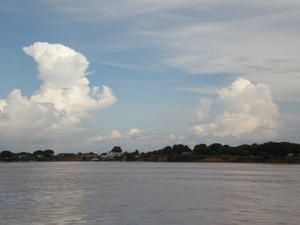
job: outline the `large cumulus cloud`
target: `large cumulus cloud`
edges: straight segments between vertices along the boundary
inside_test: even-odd
[[[52,44],[44,42],[38,42],[23,48],[25,53],[33,58],[37,64],[39,77],[42,82],[40,88],[34,92],[33,96],[23,96],[22,92],[18,89],[12,90],[6,99],[0,99],[0,130],[3,137],[7,140],[13,136],[17,138],[29,138],[40,137],[59,130],[74,130],[75,126],[92,110],[102,109],[115,103],[117,99],[110,88],[106,86],[101,87],[90,87],[89,83],[87,70],[89,65],[88,61],[84,55],[70,48],[60,44]]]
[[[257,84],[253,84],[248,80],[241,78],[233,82],[228,88],[224,88],[219,91],[217,99],[209,103],[202,104],[198,113],[201,115],[201,119],[205,117],[205,113],[209,112],[211,114],[208,121],[201,121],[200,124],[193,127],[193,131],[199,136],[230,137],[247,137],[264,138],[272,137],[276,134],[278,124],[277,121],[279,114],[278,107],[273,101],[270,88],[266,85],[261,83]]]

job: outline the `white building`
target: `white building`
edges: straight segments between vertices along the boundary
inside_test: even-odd
[[[122,149],[119,147],[114,147],[111,151],[107,153],[107,159],[116,159],[121,158],[122,154]]]

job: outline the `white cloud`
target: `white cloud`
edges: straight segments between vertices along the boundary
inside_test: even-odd
[[[132,128],[125,132],[121,133],[120,131],[114,130],[117,134],[118,133],[122,134],[122,136],[116,138],[112,138],[112,132],[107,134],[93,137],[87,139],[87,143],[89,147],[89,149],[93,149],[101,152],[106,151],[117,145],[121,146],[123,150],[128,151],[133,151],[137,149],[141,151],[151,151],[162,148],[168,145],[173,145],[177,143],[183,143],[190,142],[185,135],[177,136],[174,134],[167,135],[165,134],[157,134],[149,133],[142,131],[136,128]],[[135,129],[139,130],[139,135],[129,135],[130,131],[135,130]]]
[[[198,111],[197,112],[197,119],[200,121],[206,120],[206,119],[210,118],[211,112],[212,101],[209,99],[201,99],[200,102],[200,106]]]
[[[171,134],[167,136],[167,140],[168,139],[172,141],[176,141],[177,140],[177,136],[175,134]]]
[[[121,132],[117,130],[113,130],[109,136],[110,139],[113,139],[122,138],[123,136]]]
[[[103,89],[101,92],[99,87],[93,87],[92,90],[89,86],[89,81],[87,78],[87,71],[89,64],[84,55],[72,49],[62,45],[45,43],[38,42],[31,46],[25,47],[23,49],[26,54],[33,57],[38,64],[39,76],[43,83],[39,90],[31,97],[31,101],[41,103],[52,103],[57,110],[65,113],[65,122],[72,124],[78,122],[85,113],[90,110],[103,108],[111,105],[116,102],[116,98],[109,87],[103,85]]]
[[[128,136],[133,137],[140,136],[144,133],[142,131],[136,128],[133,128],[128,131]]]
[[[266,83],[272,87],[275,98],[280,100],[295,99],[300,93],[298,88],[300,84],[299,79],[300,66],[296,59],[299,57],[300,42],[297,38],[299,35],[299,30],[296,22],[300,19],[299,14],[300,6],[299,1],[280,2],[266,1],[264,6],[256,1],[245,2],[244,6],[239,3],[234,1],[227,3],[227,0],[225,4],[220,3],[216,5],[218,11],[213,14],[221,16],[222,20],[208,16],[206,21],[194,15],[190,18],[193,22],[187,23],[183,25],[175,26],[172,24],[167,28],[159,28],[148,30],[139,33],[145,38],[151,37],[164,50],[161,55],[161,60],[165,65],[182,70],[190,74],[208,74],[212,75],[221,74],[230,74],[236,76],[242,76],[253,81]],[[245,12],[242,19],[228,8],[231,3],[231,9],[237,8],[237,11]],[[224,10],[217,7],[224,5]]]
[[[299,18],[300,4],[299,0],[254,0],[250,1],[232,0],[223,1],[217,0],[176,0],[170,1],[152,0],[126,1],[118,0],[113,2],[92,0],[86,1],[52,0],[45,0],[43,3],[67,20],[94,23],[108,23],[113,26],[117,26],[122,42],[118,39],[111,39],[109,46],[123,45],[130,48],[147,46],[157,50],[153,60],[170,67],[177,68],[191,74],[211,74],[220,73],[233,74],[237,77],[242,76],[252,81],[265,83],[271,86],[275,98],[282,100],[298,100],[299,90],[299,68],[298,58],[300,46],[298,24]],[[122,21],[122,29],[118,26]]]
[[[96,136],[88,138],[87,141],[88,144],[98,144],[105,141],[111,140],[124,138],[125,136],[119,131],[115,129],[113,130],[109,133],[110,134],[104,135]]]
[[[299,101],[300,69],[298,61],[300,47],[298,22],[299,20],[300,0],[254,0],[250,1],[232,0],[225,1],[215,0],[164,0],[117,1],[80,0],[75,2],[68,0],[46,0],[42,3],[57,13],[60,22],[63,16],[64,21],[76,21],[101,24],[101,22],[113,27],[115,32],[112,38],[111,32],[104,33],[106,50],[122,53],[124,44],[126,54],[130,51],[135,50],[137,46],[143,49],[151,48],[150,60],[143,58],[141,64],[157,62],[161,65],[179,69],[191,74],[231,74],[230,78],[242,76],[256,83],[264,83],[270,86],[275,100]],[[55,82],[40,74],[41,79],[45,84],[31,97],[26,97],[21,94],[23,104],[27,105],[28,111],[39,107],[41,111],[54,110],[52,121],[55,127],[71,126],[79,122],[90,110],[110,105],[116,99],[109,88],[104,87],[100,97],[99,88],[90,88],[90,94],[86,96],[83,86],[88,86],[76,71],[83,71],[86,66],[85,60],[75,56],[70,65],[76,64],[76,69],[60,67],[58,62],[59,71],[55,71],[54,78],[65,71],[71,71],[75,73],[77,78],[71,80],[79,90],[68,91],[68,78]],[[246,121],[237,129],[230,131],[231,134],[248,133],[252,124],[255,134],[260,126],[263,130],[275,131],[271,126],[261,126],[261,120],[256,119],[266,116],[259,115],[255,112],[247,113],[240,109],[217,112],[220,108],[213,103],[213,111],[201,104],[197,115],[202,124],[198,128],[198,133],[204,125],[212,124],[204,130],[215,130],[214,124],[224,124],[221,126],[236,127],[232,123],[239,121]],[[14,104],[7,105],[8,99],[1,99],[0,104],[0,126],[4,127],[13,122],[6,122],[13,116],[8,116],[8,111]],[[91,40],[83,47],[95,49],[99,45],[100,39]],[[215,90],[204,88],[199,89],[191,88],[188,91],[210,94]],[[43,61],[33,49],[27,53],[33,56],[39,61]],[[118,61],[118,66],[126,69],[131,68],[126,62]],[[47,74],[47,62],[39,70]],[[82,100],[73,102],[68,99],[70,95]],[[41,117],[40,122],[41,126],[49,127]],[[299,110],[294,110],[293,116],[299,117]],[[94,100],[85,99],[92,94]],[[73,105],[79,105],[79,112]],[[47,61],[54,63],[50,57]],[[208,116],[213,115],[211,122]],[[96,100],[98,96],[102,101]],[[104,58],[103,61],[111,61]],[[47,107],[41,103],[47,103]],[[130,62],[135,61],[132,57]]]
[[[240,78],[233,82],[230,87],[221,89],[218,93],[218,97],[213,103],[211,110],[219,113],[213,119],[195,126],[191,129],[199,136],[231,137],[248,137],[263,138],[274,137],[277,133],[278,124],[276,123],[279,116],[279,112],[277,106],[273,101],[271,91],[267,85],[259,83],[260,84],[253,84],[248,80]]]
[[[42,82],[41,86],[33,95],[28,97],[22,95],[21,90],[16,89],[11,92],[6,99],[0,99],[0,130],[2,134],[3,142],[12,137],[28,139],[40,138],[50,138],[49,131],[53,135],[60,130],[67,132],[72,132],[78,129],[74,126],[79,123],[90,111],[104,108],[116,103],[116,98],[109,87],[103,86],[102,90],[98,87],[89,88],[89,81],[87,78],[87,71],[89,64],[84,55],[68,47],[58,44],[51,44],[44,42],[37,42],[30,46],[23,48],[24,52],[35,60],[38,66],[39,77]]]
[[[131,128],[125,133],[126,132],[122,133],[121,131],[115,129],[110,132],[109,134],[88,138],[87,142],[91,144],[103,142],[108,141],[114,141],[114,139],[125,140],[133,139],[133,138],[137,137],[141,137],[143,133],[143,131],[139,129],[135,128]]]

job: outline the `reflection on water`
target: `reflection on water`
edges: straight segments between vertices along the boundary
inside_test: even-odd
[[[0,224],[11,225],[71,224],[136,225],[181,225],[185,224],[194,225],[261,224],[268,225],[283,224],[300,225],[300,165],[235,164],[177,163],[147,163],[75,162],[54,162],[52,163],[0,163]]]

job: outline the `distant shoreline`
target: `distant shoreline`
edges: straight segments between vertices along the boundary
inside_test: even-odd
[[[160,164],[165,163],[176,164],[185,163],[190,164],[188,163],[207,164],[266,164],[275,165],[273,164],[280,165],[278,164],[285,165],[300,165],[300,160],[297,159],[297,161],[290,162],[288,161],[276,161],[258,162],[254,162],[248,161],[250,162],[234,161],[208,161],[210,162],[204,161],[179,161],[175,162],[165,161],[166,162],[160,161],[115,161],[117,160],[111,161],[0,161],[0,164],[20,163],[63,163],[68,162],[73,163],[71,162],[86,163],[99,163],[103,162],[122,163],[155,163]]]
[[[161,149],[141,153],[137,150],[130,152],[123,152],[120,146],[116,146],[110,151],[99,154],[91,152],[87,153],[60,153],[56,154],[52,149],[41,150],[37,150],[31,153],[29,152],[21,152],[17,153],[7,150],[0,151],[0,162],[59,162],[61,161],[66,162],[71,161],[75,162],[86,161],[93,161],[97,162],[102,161],[115,161],[138,162],[174,162],[221,163],[272,163],[295,164],[300,164],[300,144],[285,142],[267,142],[269,143],[235,146],[223,145],[219,143],[215,143],[208,146],[204,144],[198,144],[192,149],[185,145],[179,144],[171,146],[167,146]]]

